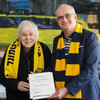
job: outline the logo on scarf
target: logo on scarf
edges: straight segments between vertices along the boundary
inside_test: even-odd
[[[37,71],[36,69],[35,73],[39,73],[43,72],[43,69],[41,68],[37,68]]]

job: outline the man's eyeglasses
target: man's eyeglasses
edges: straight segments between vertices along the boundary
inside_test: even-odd
[[[57,17],[57,20],[62,20],[64,16],[66,19],[67,19],[71,17],[71,14],[75,14],[73,13],[68,13],[63,16],[61,16]]]

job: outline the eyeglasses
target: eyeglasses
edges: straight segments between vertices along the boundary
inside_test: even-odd
[[[67,19],[71,17],[71,14],[75,14],[73,13],[68,13],[63,16],[56,17],[58,18],[56,19],[60,21],[61,19],[62,21],[64,17]]]

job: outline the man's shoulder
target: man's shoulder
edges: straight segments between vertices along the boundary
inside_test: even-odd
[[[61,34],[57,36],[53,39],[55,40],[58,40],[61,36]]]
[[[83,34],[82,35],[84,39],[88,40],[89,39],[94,40],[98,40],[98,38],[96,34],[96,33],[93,32],[86,29],[83,29]]]
[[[83,28],[83,33],[90,34],[94,34],[96,33],[92,32],[92,30],[88,30]]]
[[[85,29],[83,29],[83,34],[87,36],[96,36],[96,33],[93,32],[89,30]]]

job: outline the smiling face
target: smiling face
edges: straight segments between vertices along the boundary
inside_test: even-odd
[[[34,33],[33,26],[29,23],[25,24],[21,26],[23,27],[19,27],[21,28],[20,32],[19,39],[21,42],[23,46],[26,51],[30,49],[34,44],[36,40],[36,34]]]
[[[29,49],[34,45],[36,37],[34,34],[34,32],[33,34],[31,29],[29,30],[28,30],[22,33],[21,34],[19,38],[19,39],[24,47],[24,48]]]
[[[74,11],[72,7],[70,6],[63,6],[59,7],[56,11],[56,13],[57,21],[62,30],[66,30],[69,31],[75,28],[76,24],[77,16]]]

